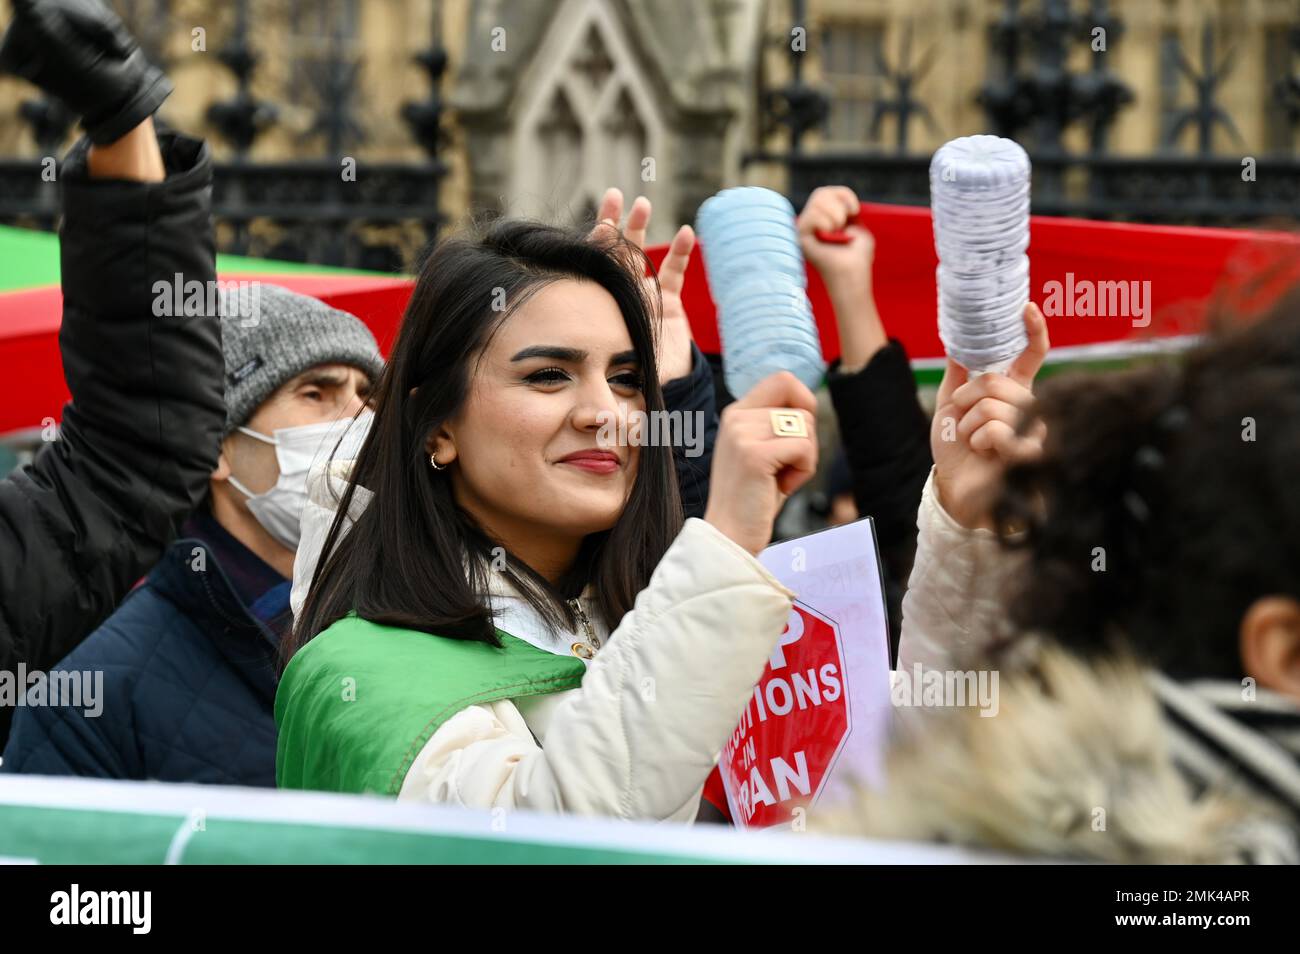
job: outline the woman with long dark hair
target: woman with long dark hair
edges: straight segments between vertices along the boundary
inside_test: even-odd
[[[657,296],[646,294],[644,254],[612,227],[587,235],[530,222],[498,220],[480,236],[441,242],[422,268],[386,372],[377,388],[372,429],[346,481],[337,462],[313,485],[311,505],[335,512],[307,598],[282,654],[288,661],[277,698],[280,786],[379,792],[410,799],[482,807],[515,807],[677,820],[694,818],[700,790],[787,620],[793,596],[754,557],[768,541],[779,504],[815,470],[814,397],[789,374],[773,375],[726,411],[717,437],[706,516],[683,523],[669,445],[646,439],[644,423],[665,411],[656,369]],[[693,239],[683,228],[669,256],[683,268]]]

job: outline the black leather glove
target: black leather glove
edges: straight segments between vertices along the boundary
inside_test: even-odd
[[[101,145],[115,141],[153,114],[172,91],[172,85],[163,72],[149,62],[122,22],[101,0],[13,0],[14,20],[0,47],[0,69],[26,78],[62,101],[79,116],[92,142]]]

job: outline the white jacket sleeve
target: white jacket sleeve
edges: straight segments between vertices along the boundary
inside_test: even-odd
[[[956,522],[943,508],[936,497],[933,469],[924,487],[918,514],[918,535],[916,555],[902,607],[902,620],[897,669],[909,674],[917,662],[925,669],[947,669],[956,660],[979,651],[1006,623],[1006,582],[1022,562],[1018,555],[1006,550],[991,529],[969,529]]]
[[[300,538],[294,564],[290,603],[296,623],[304,604],[317,566],[323,559],[323,548],[348,482],[353,465],[352,460],[333,460],[312,466],[307,479],[308,497],[300,522]],[[343,528],[343,533],[348,532],[374,496],[364,487],[357,486]]]
[[[402,785],[399,798],[483,808],[502,807],[657,820],[693,819],[703,783],[734,728],[791,611],[793,595],[751,555],[702,519],[689,519],[657,567],[650,582],[587,669],[581,687],[568,693],[549,721],[543,750],[534,740],[518,709],[508,702],[466,708],[439,728],[417,756]]]

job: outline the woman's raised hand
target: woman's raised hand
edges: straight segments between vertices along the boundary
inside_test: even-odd
[[[690,325],[681,298],[687,264],[695,244],[695,235],[691,226],[682,224],[670,244],[669,250],[658,270],[658,276],[662,307],[660,331],[659,378],[661,384],[688,375],[691,370],[692,354]],[[644,249],[647,230],[652,212],[650,200],[642,195],[633,202],[623,231],[625,237],[638,248]],[[611,187],[605,191],[597,216],[598,222],[593,235],[604,229],[618,229],[623,213],[624,197],[619,189]],[[652,300],[654,295],[652,278],[646,277],[645,281]]]
[[[712,465],[709,497],[704,519],[755,556],[770,542],[775,519],[785,499],[812,476],[817,468],[816,399],[810,390],[789,372],[781,371],[761,380],[747,395],[726,407],[722,413]],[[802,431],[802,436],[783,436],[781,431]]]
[[[1032,384],[1050,348],[1046,322],[1037,306],[1030,302],[1023,313],[1029,342],[1006,374],[986,373],[971,379],[967,370],[949,358],[938,394],[930,440],[935,464],[935,488],[942,506],[957,522],[969,528],[992,527],[990,508],[1004,470],[1010,464],[1040,456],[1046,431],[1039,420],[1024,434],[1019,433],[1020,419],[1035,406]]]

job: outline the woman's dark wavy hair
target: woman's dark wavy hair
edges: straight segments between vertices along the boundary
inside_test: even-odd
[[[591,238],[586,233],[523,220],[500,219],[467,235],[441,241],[422,266],[389,362],[376,388],[373,424],[342,497],[298,623],[282,644],[281,664],[328,626],[353,611],[366,620],[494,645],[500,644],[484,599],[488,572],[503,572],[551,626],[575,625],[567,602],[591,582],[601,614],[614,627],[631,606],[684,521],[669,446],[641,446],[637,475],[622,513],[612,529],[587,536],[572,569],[553,585],[508,552],[504,569],[489,571],[496,542],[455,501],[448,476],[431,468],[425,447],[428,435],[460,410],[468,395],[477,361],[500,325],[542,288],[563,279],[595,282],[609,292],[619,306],[640,364],[647,412],[664,409],[655,355],[657,309],[639,279],[648,264],[645,255],[621,237]],[[375,495],[350,531],[341,530],[357,485]]]
[[[1086,655],[1126,648],[1177,678],[1241,678],[1237,633],[1243,616],[1254,600],[1271,594],[1300,598],[1300,285],[1294,285],[1260,321],[1218,312],[1209,340],[1186,355],[1119,372],[1063,376],[1045,383],[1037,412],[1049,427],[1044,453],[1038,461],[1009,469],[994,513],[1005,544],[1027,550],[1028,562],[1008,599],[1011,621],[1019,631],[1039,631]],[[1104,570],[1093,568],[1104,554]],[[1013,530],[1026,531],[1013,542]]]

